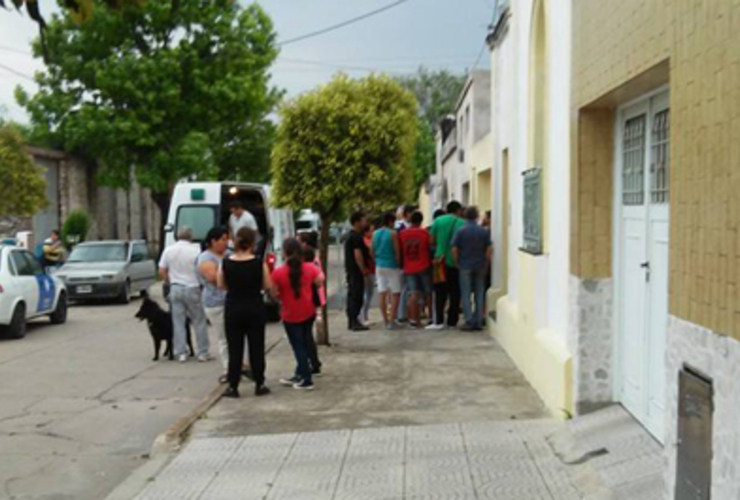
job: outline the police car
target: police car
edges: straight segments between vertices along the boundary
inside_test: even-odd
[[[67,321],[67,291],[62,281],[46,273],[34,255],[22,248],[0,243],[0,335],[12,338],[21,338],[25,336],[27,320],[41,316],[49,316],[52,324],[61,324]]]

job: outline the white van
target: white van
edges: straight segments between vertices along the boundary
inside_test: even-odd
[[[270,185],[232,182],[184,182],[176,185],[172,198],[165,228],[165,248],[175,243],[178,231],[185,226],[193,230],[194,242],[202,243],[210,229],[218,226],[227,227],[232,203],[239,201],[256,219],[261,237],[261,242],[258,251],[271,269],[282,263],[282,244],[285,238],[295,236],[295,230],[292,211],[274,208],[270,204]],[[271,318],[276,316],[277,307],[273,302],[267,302],[271,306],[270,313]]]
[[[296,229],[299,234],[305,232],[313,232],[320,233],[320,218],[318,214],[310,210],[303,209],[301,212],[296,223]]]

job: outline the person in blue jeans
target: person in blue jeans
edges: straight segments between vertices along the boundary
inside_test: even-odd
[[[492,257],[492,243],[490,231],[478,224],[479,214],[477,207],[471,206],[466,209],[464,214],[465,224],[455,235],[452,242],[452,247],[453,258],[459,270],[462,305],[466,323],[460,328],[464,331],[477,331],[483,329],[484,321],[483,314],[485,298],[485,281],[488,267]],[[471,294],[473,299],[474,309],[471,305]]]

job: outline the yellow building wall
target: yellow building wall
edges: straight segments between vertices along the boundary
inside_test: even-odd
[[[490,174],[493,164],[493,139],[491,134],[489,133],[474,144],[470,152],[470,159],[468,163],[469,178],[471,183],[471,204],[477,206],[481,212],[491,209],[491,193]],[[487,178],[489,186],[481,185],[481,178],[485,184]]]
[[[540,284],[536,271],[536,257],[519,251],[517,255],[520,280],[519,298],[516,303],[507,295],[497,301],[497,320],[492,326],[495,337],[537,392],[552,415],[558,418],[568,418],[574,413],[572,383],[572,358],[562,336],[547,329],[538,329],[536,324],[537,292],[536,287]]]
[[[480,175],[488,172],[490,180],[490,173],[493,166],[493,136],[489,133],[475,143],[470,151],[470,160],[468,163],[468,177],[470,180],[470,204],[477,206],[481,212],[491,209],[491,186],[489,181],[488,189],[480,183],[481,179],[485,182],[485,176]]]
[[[430,224],[432,220],[431,205],[429,196],[425,190],[423,185],[420,190],[417,202],[418,207],[419,211],[423,214],[425,223],[423,224],[427,225]]]
[[[572,98],[573,191],[571,272],[583,278],[612,276],[609,261],[601,256],[611,253],[611,234],[599,234],[600,228],[611,226],[612,208],[598,202],[604,165],[612,166],[607,157],[611,149],[606,135],[595,133],[594,121],[608,122],[615,106],[662,84],[669,84],[671,115],[671,215],[669,306],[671,314],[740,340],[740,195],[740,74],[740,2],[736,0],[681,2],[677,0],[573,0],[573,83]]]

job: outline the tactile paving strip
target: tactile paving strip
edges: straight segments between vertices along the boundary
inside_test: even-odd
[[[531,422],[489,422],[411,427],[398,427],[291,434],[251,436],[244,438],[201,438],[189,443],[160,476],[147,487],[137,500],[380,500],[474,500],[579,500],[583,497],[572,484],[566,467],[554,457],[545,438],[562,424],[549,421]]]

